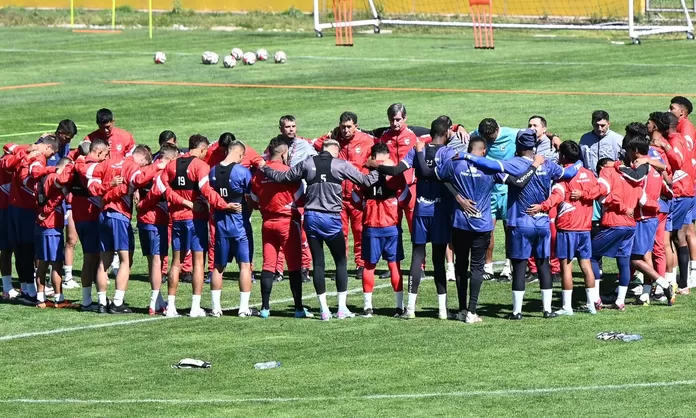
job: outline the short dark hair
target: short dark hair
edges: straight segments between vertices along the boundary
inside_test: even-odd
[[[597,110],[592,113],[591,119],[592,117],[592,123],[599,122],[597,121],[604,120],[609,121],[609,113],[603,110]]]
[[[345,111],[340,115],[339,120],[339,124],[341,124],[350,121],[357,125],[358,121],[358,116],[354,113],[349,111]]]
[[[285,115],[281,117],[279,121],[279,126],[282,127],[283,127],[286,122],[296,122],[296,118],[292,115]]]
[[[485,118],[479,123],[478,128],[478,134],[482,137],[487,140],[491,140],[492,141],[496,139],[494,136],[497,130],[499,130],[499,126],[496,120],[492,118]]]
[[[441,137],[446,136],[450,128],[446,120],[441,118],[436,118],[431,124],[430,134],[433,139],[437,137]]]
[[[244,143],[242,141],[234,140],[228,146],[228,151],[233,149],[236,148],[241,148],[245,151],[246,151],[246,147]]]
[[[113,121],[114,119],[112,111],[106,108],[102,108],[97,111],[96,118],[96,123],[100,126]]]
[[[581,159],[581,153],[580,146],[575,142],[571,140],[567,140],[562,142],[559,148],[559,153],[566,161],[570,163],[574,163]]]
[[[547,123],[546,119],[542,116],[538,115],[533,115],[527,120],[530,121],[536,118],[540,119],[540,121],[543,127],[547,127]]]
[[[676,96],[671,100],[670,104],[677,104],[682,106],[686,109],[688,114],[691,114],[693,110],[693,106],[690,100],[683,96]]]
[[[159,155],[163,158],[172,159],[176,158],[179,154],[179,149],[174,145],[166,142],[160,146]]]
[[[55,135],[46,135],[40,139],[40,143],[43,144],[47,145],[51,147],[54,153],[59,151],[59,142],[57,139]]]
[[[467,151],[470,152],[472,151],[475,145],[480,143],[485,147],[487,147],[487,141],[483,137],[476,135],[474,135],[470,137]]]
[[[596,169],[597,173],[599,173],[602,169],[606,165],[609,163],[615,161],[610,158],[602,158],[598,161]]]
[[[448,129],[452,127],[453,123],[451,118],[449,116],[445,115],[441,115],[435,120],[441,120],[448,124]]]
[[[677,116],[670,112],[665,112],[669,121],[669,128],[672,129],[676,129],[677,126],[679,121]]]
[[[218,140],[218,143],[220,147],[225,148],[229,148],[230,144],[235,141],[236,141],[236,139],[235,135],[229,132],[225,132],[220,135],[220,136]]]
[[[138,145],[133,149],[133,154],[139,154],[144,156],[148,162],[152,162],[152,155],[151,150],[148,146],[144,145]]]
[[[388,146],[384,143],[375,143],[371,148],[371,157],[374,158],[379,154],[389,154],[389,150]]]
[[[170,130],[166,130],[161,132],[159,136],[158,143],[161,146],[166,143],[173,139],[175,143],[177,139],[177,138],[174,132]]]
[[[275,155],[276,155],[280,153],[280,148],[284,146],[288,147],[287,143],[281,139],[280,139],[276,137],[271,140],[268,146],[268,150],[270,154]]]
[[[60,121],[56,130],[56,134],[60,132],[61,133],[74,137],[77,133],[77,128],[74,122],[73,121],[69,119],[65,119],[65,120]]]
[[[632,150],[642,155],[647,155],[649,151],[650,143],[647,137],[642,136],[638,135],[627,135],[624,139],[624,143],[623,148],[627,150]]]
[[[109,145],[108,142],[100,138],[95,138],[97,139],[92,140],[90,145],[89,150],[90,153],[95,151],[96,149],[105,147],[109,149]]]
[[[199,134],[193,134],[189,139],[189,149],[192,150],[199,148],[202,144],[208,145],[210,144],[208,139],[204,136]]]
[[[655,124],[658,131],[663,132],[663,133],[668,131],[670,126],[670,120],[668,114],[672,114],[668,112],[652,112],[649,116],[648,120],[652,121]]]
[[[407,117],[407,112],[406,108],[403,104],[399,103],[395,103],[391,105],[390,105],[387,111],[388,118],[390,119],[394,118],[397,114],[401,112],[403,118]]]
[[[648,137],[648,132],[647,127],[645,124],[638,122],[633,122],[628,124],[625,128],[625,132],[627,136],[637,136]]]

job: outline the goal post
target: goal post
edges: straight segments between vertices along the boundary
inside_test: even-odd
[[[696,5],[690,10],[686,2],[695,0],[492,0],[492,26],[496,29],[566,30],[623,31],[636,43],[640,43],[640,37],[657,34],[684,33],[688,39],[693,39],[694,30],[690,13],[696,11]],[[354,0],[354,21],[336,23],[331,15],[331,4],[324,0],[314,0],[314,15],[315,31],[318,37],[323,36],[323,31],[345,25],[355,27],[372,26],[375,33],[379,33],[381,26],[398,25],[454,27],[470,28],[474,27],[469,1],[454,0]],[[654,8],[654,3],[670,2],[672,7],[668,10]]]

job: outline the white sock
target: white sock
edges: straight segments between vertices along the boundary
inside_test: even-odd
[[[191,308],[191,312],[195,311],[200,310],[200,307],[201,295],[192,295],[192,301]],[[241,311],[242,311],[241,307],[240,310]]]
[[[151,290],[150,307],[150,309],[155,310],[156,310],[157,303],[160,292],[159,290]]]
[[[35,283],[28,283],[27,286],[27,291],[28,295],[32,297],[36,297],[37,295],[37,289]]]
[[[510,259],[506,259],[505,262],[505,267],[509,269],[511,268],[511,261]]]
[[[368,292],[364,292],[364,309],[372,309],[372,292],[366,293]]]
[[[601,279],[599,279],[595,278],[595,300],[601,299],[600,298],[600,291]]]
[[[348,309],[346,305],[347,297],[347,291],[345,292],[338,292],[338,310],[341,311],[348,311]]]
[[[97,292],[98,299],[98,303],[101,305],[107,306],[106,305],[107,303],[106,292]]]
[[[591,311],[595,309],[595,303],[596,299],[594,297],[595,288],[586,288],[586,297],[588,309]]]
[[[221,290],[211,290],[212,308],[214,313],[215,312],[219,312],[222,310],[221,307]]]
[[[93,303],[92,298],[92,288],[91,286],[89,287],[82,287],[82,305],[86,307],[89,306]]]
[[[438,294],[438,307],[440,311],[446,311],[447,309],[447,294]]]
[[[570,290],[562,290],[562,306],[564,310],[572,310],[572,289]]]
[[[36,297],[38,302],[44,302],[46,301],[45,294],[44,292],[37,292]]]
[[[169,310],[174,311],[176,310],[175,303],[176,296],[170,295],[168,295],[167,302],[167,309]]]
[[[656,280],[656,284],[664,289],[670,286],[670,282],[666,279],[664,277],[660,277]],[[645,293],[645,290],[644,291]],[[648,292],[649,294],[649,291]]]
[[[3,292],[9,293],[12,289],[13,291],[12,276],[10,275],[8,276],[2,276]]]
[[[125,291],[121,290],[115,290],[113,302],[115,306],[120,306],[123,304],[125,293]]]
[[[249,310],[249,301],[251,292],[240,292],[240,309],[238,309],[242,312],[245,312]]]
[[[403,291],[397,291],[396,293],[395,291],[396,308],[404,310],[403,309]]]
[[[670,272],[666,272],[665,277],[667,281],[668,281],[670,285],[676,282],[676,276],[671,270]]]
[[[551,312],[552,296],[552,289],[541,289],[542,303],[544,313],[545,312]]]
[[[120,267],[120,263],[119,259],[118,254],[114,254],[114,257],[111,264],[111,268],[113,269],[117,269]]]
[[[417,295],[418,294],[410,293],[408,295],[408,311],[411,312],[415,312]]]
[[[65,282],[67,282],[73,279],[72,271],[74,267],[65,265],[63,268],[64,273],[63,280]]]
[[[25,283],[20,283],[20,289],[22,293],[27,294],[27,284]]]
[[[484,265],[484,273],[492,274],[494,273],[493,268],[493,263],[488,263]]]
[[[54,301],[57,303],[63,302],[64,301],[64,297],[63,294],[57,293],[55,294],[54,295]]]
[[[450,272],[454,271],[454,263],[447,263],[447,271]]]
[[[327,298],[326,293],[324,293],[317,296],[320,303],[321,308],[321,312],[330,312],[327,302]]]
[[[616,305],[620,305],[625,303],[625,299],[628,288],[627,286],[619,286],[618,289],[618,295],[616,301]]]
[[[513,314],[517,314],[522,312],[522,305],[525,292],[526,291],[513,291]]]

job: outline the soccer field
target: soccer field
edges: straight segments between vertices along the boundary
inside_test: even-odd
[[[239,301],[235,269],[223,287],[223,306],[229,308],[223,318],[173,319],[146,316],[150,294],[145,261],[138,248],[126,300],[138,313],[124,317],[0,304],[0,415],[18,417],[45,415],[118,417],[239,416],[273,417],[464,416],[694,416],[696,355],[693,297],[680,296],[674,306],[628,306],[625,312],[609,311],[543,320],[538,283],[528,286],[523,322],[502,319],[511,309],[510,284],[484,282],[479,311],[485,322],[475,325],[437,320],[437,301],[432,281],[423,282],[415,321],[392,319],[394,299],[388,281],[378,281],[374,296],[375,318],[325,321],[294,319],[287,280],[274,286],[270,319],[238,318],[233,310]],[[191,134],[200,133],[213,140],[228,130],[260,152],[277,132],[278,117],[287,113],[298,117],[298,135],[314,138],[331,130],[344,110],[356,111],[362,128],[387,126],[386,109],[393,101],[406,104],[410,124],[425,126],[442,113],[472,130],[483,117],[495,117],[501,126],[524,127],[530,114],[545,115],[551,131],[574,141],[590,129],[590,113],[598,108],[609,111],[616,132],[632,121],[644,122],[651,111],[667,110],[671,96],[679,94],[696,99],[696,43],[680,40],[645,39],[642,46],[611,45],[607,39],[578,37],[536,38],[526,33],[502,33],[494,51],[474,50],[470,35],[401,35],[357,36],[355,48],[335,48],[332,37],[317,39],[310,33],[190,32],[159,31],[148,41],[146,31],[125,31],[117,35],[75,34],[63,29],[0,28],[0,142],[31,142],[67,117],[79,124],[78,140],[95,128],[95,110],[106,106],[114,112],[117,125],[132,132],[137,142],[156,147],[158,133],[170,128],[184,145]],[[284,66],[266,62],[230,69],[201,65],[200,54],[207,49],[226,56],[232,48],[284,50],[290,59]],[[639,332],[644,339],[638,342],[598,341],[594,336],[601,331]],[[188,356],[212,362],[209,370],[175,370],[169,366]],[[362,311],[362,285],[350,276],[348,306],[355,312]],[[179,309],[190,306],[190,285],[179,286]],[[256,371],[252,364],[274,359],[283,363],[279,369]],[[311,285],[304,285],[306,303],[315,314],[319,308]],[[255,212],[256,260],[260,264],[260,216]],[[576,308],[586,296],[579,276],[574,296]],[[169,58],[165,65],[152,64],[154,51],[164,51]],[[497,233],[496,260],[503,259],[501,231]],[[456,288],[450,283],[449,308],[456,308]],[[80,300],[79,289],[66,291],[67,299]],[[260,303],[259,287],[255,284],[251,303]],[[406,239],[406,259],[401,269],[408,269],[410,246]],[[76,277],[82,262],[78,246],[75,263]],[[203,307],[210,308],[210,292],[204,291]],[[612,263],[605,263],[608,274],[616,273]],[[335,294],[328,303],[335,309]]]

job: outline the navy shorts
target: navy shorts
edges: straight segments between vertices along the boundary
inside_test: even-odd
[[[599,259],[603,257],[610,257],[614,258],[625,257],[629,257],[633,246],[635,235],[635,228],[629,227],[617,227],[615,228],[607,228],[603,229],[596,235],[592,241],[592,255],[594,259]],[[652,248],[654,240],[649,242]]]
[[[683,225],[690,224],[692,221],[692,215],[694,200],[692,197],[683,197],[681,198],[677,198],[673,200],[672,210],[671,215],[672,226],[671,230],[673,231],[681,229]]]
[[[589,260],[592,256],[592,246],[591,231],[558,231],[556,239],[556,255],[558,259],[572,260],[575,257],[581,260]]]
[[[8,224],[10,244],[14,247],[23,244],[34,244],[34,228],[36,224],[36,212],[30,209],[18,208],[13,206],[9,206],[9,222]]]
[[[217,266],[224,266],[236,260],[239,263],[251,263],[249,242],[246,235],[235,237],[221,237],[220,234],[216,234],[215,238],[214,257],[214,264]]]
[[[528,259],[531,255],[539,259],[550,258],[550,228],[534,227],[510,227],[510,259]]]
[[[168,255],[168,225],[156,225],[142,224],[138,223],[140,245],[144,257],[157,255],[164,256]]]
[[[63,232],[52,228],[50,229],[46,229],[35,225],[34,239],[35,255],[36,259],[40,261],[51,262],[64,262],[64,237]]]
[[[11,243],[9,235],[9,225],[10,221],[9,216],[9,209],[0,209],[0,249],[2,251],[11,249]]]
[[[655,243],[655,237],[659,222],[658,217],[637,221],[636,225],[635,236],[631,252],[632,255],[644,255],[652,251]]]
[[[208,231],[209,225],[207,220],[185,220],[181,221],[174,221],[172,228],[172,247],[173,251],[177,251],[186,252],[190,251],[197,252],[205,252],[208,248]]]
[[[113,212],[103,212],[100,214],[99,227],[99,236],[100,252],[126,251],[134,251],[135,246],[134,233],[130,221],[113,216]]]
[[[451,234],[451,229],[452,223],[450,217],[438,216],[427,217],[425,216],[414,216],[413,220],[411,237],[413,244],[425,244],[429,242],[436,244],[447,244],[450,242]]]
[[[380,258],[388,262],[403,261],[403,256],[399,249],[400,234],[396,227],[375,228],[365,227],[362,234],[362,240],[361,257],[363,261],[372,264],[377,264]]]
[[[82,222],[76,222],[75,225],[78,236],[83,249],[83,253],[92,254],[97,254],[100,252],[99,231],[99,221],[84,221]]]
[[[316,239],[324,241],[330,240],[343,233],[343,226],[340,214],[333,214],[311,211],[306,211],[304,215],[304,219],[303,223],[307,236]]]

